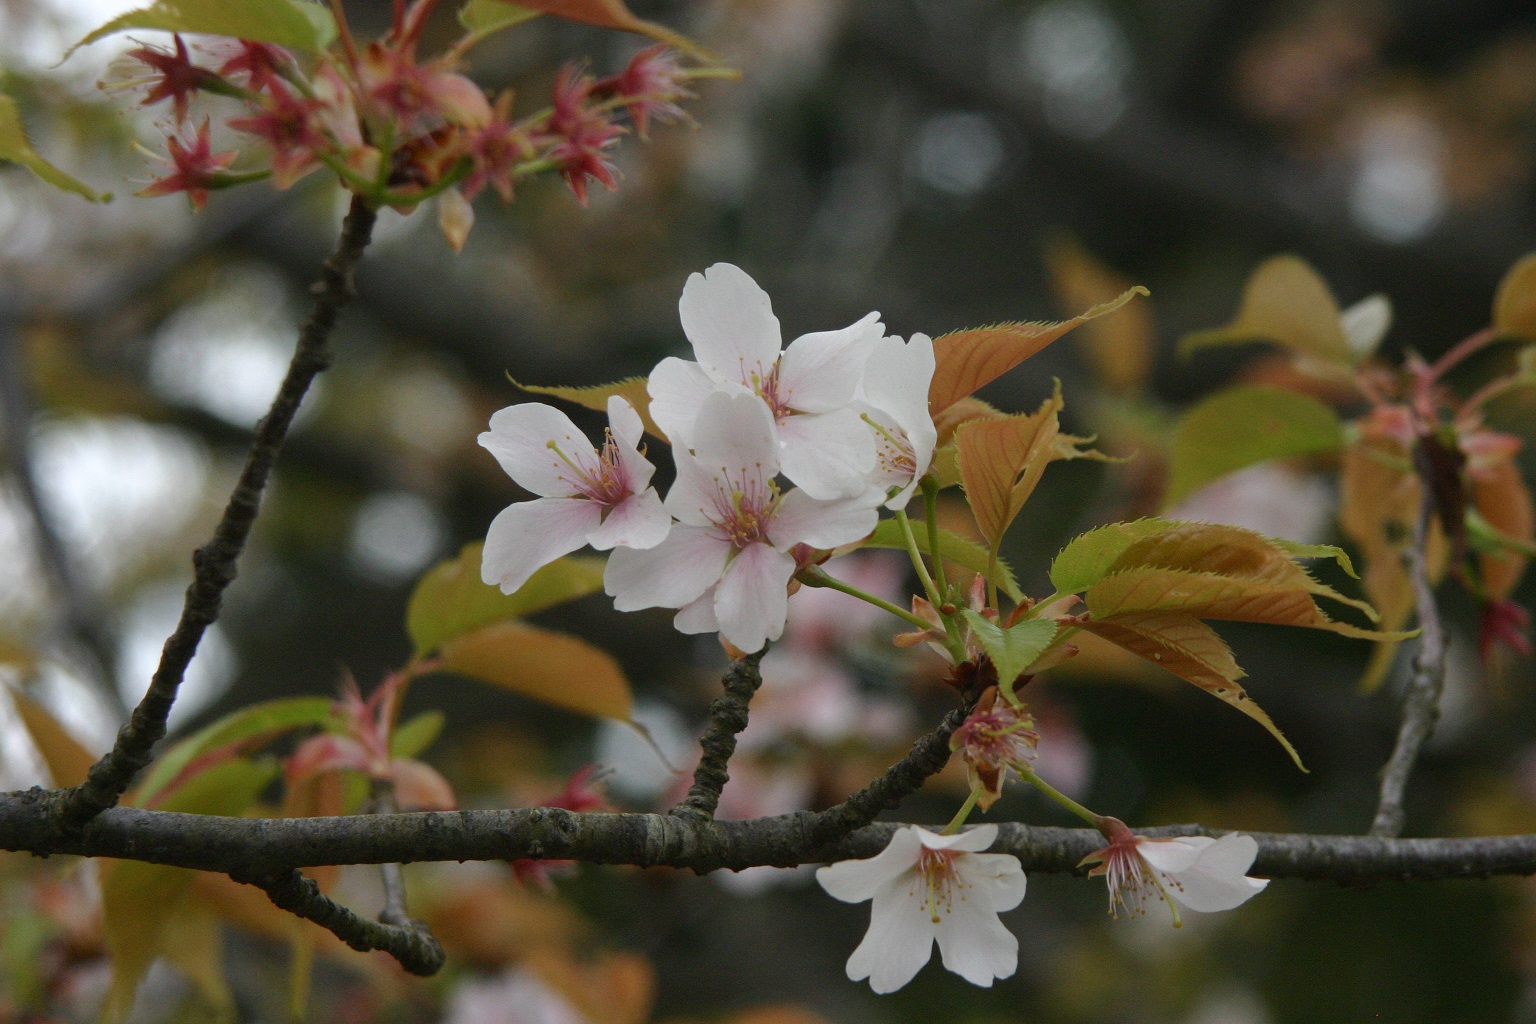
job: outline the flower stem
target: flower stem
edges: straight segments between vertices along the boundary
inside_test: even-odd
[[[940,551],[940,542],[937,518],[937,509],[938,489],[933,483],[925,479],[922,485],[930,557],[932,561],[934,579],[941,595],[947,597],[948,587]]]
[[[1098,815],[1050,785],[1028,768],[1015,768],[1022,780],[1034,786],[1046,796],[1075,815],[1097,828],[1103,819]]]
[[[944,598],[929,573],[917,544],[910,521],[903,510],[896,510],[896,518],[902,529],[908,552],[915,570],[924,588],[929,600],[937,607],[944,603]]]
[[[925,631],[933,628],[933,624],[910,612],[892,603],[835,578],[824,572],[817,577],[816,582],[807,584],[814,586],[823,586],[859,599],[899,617]]]
[[[954,834],[964,824],[970,813],[976,805],[978,800],[978,793],[973,790],[968,796],[966,800],[954,817],[941,833],[945,835]]]

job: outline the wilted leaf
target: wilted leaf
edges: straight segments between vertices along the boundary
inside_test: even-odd
[[[1202,348],[1256,341],[1271,341],[1304,356],[1352,367],[1359,358],[1351,351],[1341,320],[1341,311],[1328,286],[1309,264],[1294,255],[1278,255],[1263,262],[1249,277],[1236,318],[1224,327],[1186,336],[1178,346],[1183,356]]]
[[[1110,393],[1124,394],[1140,390],[1150,372],[1155,354],[1155,332],[1150,304],[1138,303],[1130,306],[1116,317],[1086,323],[1075,337],[1099,379]],[[1059,234],[1047,247],[1046,260],[1059,301],[1064,308],[1084,308],[1108,301],[1132,288],[1130,280],[1100,264],[1074,237]]]
[[[323,5],[305,0],[158,0],[152,5],[120,15],[89,34],[69,49],[65,57],[80,47],[121,31],[139,29],[225,36],[262,42],[313,52],[323,52],[337,36],[336,23],[329,9]]]
[[[1002,537],[1029,498],[1054,454],[1058,428],[1058,414],[1063,404],[1058,393],[1033,414],[972,421],[956,429],[958,468],[966,498],[983,536],[996,550]]]
[[[978,639],[997,670],[998,684],[1005,694],[1011,694],[1015,681],[1049,647],[1059,627],[1055,620],[1042,618],[1028,619],[1006,628],[967,608],[964,614],[974,636]]]
[[[602,590],[604,558],[565,556],[536,571],[519,590],[505,596],[498,587],[484,583],[481,577],[482,544],[477,542],[465,546],[456,558],[440,563],[424,575],[413,592],[407,607],[406,626],[418,657],[431,651],[457,636],[491,622],[523,617]]]
[[[1011,323],[945,334],[934,340],[936,368],[929,392],[929,412],[936,416],[946,408],[1004,374],[1077,326],[1115,311],[1136,296],[1150,294],[1144,287],[1136,286],[1112,301],[1094,307],[1072,319],[1057,323]]]
[[[153,765],[136,791],[135,802],[139,807],[155,805],[164,791],[190,782],[188,771],[200,758],[222,749],[227,756],[235,756],[241,749],[240,745],[265,743],[286,732],[311,726],[326,727],[333,718],[332,701],[319,697],[295,697],[260,703],[237,710],[171,746]]]
[[[636,411],[641,418],[646,432],[662,440],[667,441],[666,435],[656,426],[649,413],[648,379],[644,377],[633,377],[606,384],[583,387],[543,386],[525,384],[507,375],[514,385],[525,392],[559,398],[595,411],[606,412],[608,399],[615,395],[624,398]]]
[[[520,0],[520,5],[542,13],[599,27],[642,34],[686,53],[701,61],[712,63],[718,60],[713,54],[685,36],[661,25],[636,17],[621,0]]]
[[[1536,252],[1524,256],[1513,265],[1501,281],[1496,292],[1493,307],[1493,326],[1499,337],[1516,337],[1536,341]]]
[[[940,527],[938,534],[940,557],[946,562],[951,562],[973,572],[985,575],[991,561],[988,548]],[[906,550],[905,537],[897,520],[887,519],[881,521],[871,536],[856,546],[900,550]],[[1010,567],[999,557],[992,566],[991,582],[1016,602],[1022,598],[1022,593]],[[924,553],[929,550],[927,524],[920,520],[910,522],[917,545]]]
[[[433,710],[418,715],[395,728],[390,739],[391,755],[396,758],[410,759],[417,757],[434,743],[440,734],[445,722],[445,715],[440,711]]]
[[[515,620],[485,626],[458,636],[443,645],[438,656],[442,668],[550,704],[584,714],[629,720],[631,713],[631,686],[617,662],[607,653],[572,635],[542,629]]]
[[[478,41],[498,31],[515,26],[538,16],[539,11],[505,0],[468,0],[459,10],[457,16],[459,22],[466,31],[470,40]]]
[[[1095,617],[1079,623],[1082,629],[1110,641],[1167,670],[1230,704],[1264,726],[1286,750],[1300,769],[1306,770],[1297,752],[1264,711],[1252,701],[1238,682],[1245,674],[1236,663],[1227,645],[1209,626],[1190,615],[1154,612],[1122,614],[1104,618]]]
[[[137,985],[154,960],[169,953],[186,936],[177,916],[198,910],[188,901],[196,871],[134,861],[103,860],[100,874],[105,938],[112,961],[113,978],[105,1012],[111,1020],[122,1021],[131,1009]],[[192,778],[168,796],[160,810],[194,814],[239,815],[253,805],[279,771],[275,761],[255,762],[242,759],[222,763]]]
[[[87,750],[43,707],[21,692],[12,690],[11,696],[15,709],[48,769],[54,785],[60,787],[74,786],[84,781],[90,768],[98,759]]]
[[[1244,386],[1221,392],[1200,402],[1181,420],[1174,434],[1169,479],[1165,505],[1174,505],[1215,479],[1248,466],[1273,459],[1336,451],[1344,445],[1343,427],[1337,416],[1323,402],[1297,392],[1270,387]]]
[[[1536,516],[1533,511],[1531,494],[1514,460],[1506,460],[1470,476],[1472,505],[1485,522],[1499,533],[1529,545],[1536,537]],[[1498,600],[1508,598],[1524,574],[1528,559],[1522,555],[1506,550],[1495,553],[1481,554],[1478,558],[1481,581],[1486,600]]]
[[[81,182],[50,164],[33,149],[27,137],[16,102],[11,96],[0,95],[0,161],[8,161],[24,166],[45,182],[59,189],[77,194],[94,202],[111,200],[110,194],[96,192]]]

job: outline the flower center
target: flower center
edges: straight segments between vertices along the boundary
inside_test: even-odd
[[[772,481],[745,479],[737,486],[728,487],[717,478],[713,520],[738,551],[765,539],[767,528],[776,514],[779,497],[778,486]]]
[[[779,377],[779,367],[776,362],[766,375],[755,372],[749,373],[743,372],[743,382],[752,389],[767,405],[774,417],[776,423],[781,423],[796,411],[789,406],[790,397],[787,391],[783,389]]]
[[[628,475],[620,458],[618,446],[609,427],[605,432],[605,438],[602,449],[595,459],[578,457],[574,459],[563,451],[555,439],[547,442],[548,446],[569,469],[573,475],[560,477],[579,495],[610,508],[618,504],[634,492]]]
[[[930,915],[932,922],[936,924],[940,922],[940,912],[947,913],[951,910],[956,890],[963,890],[967,886],[955,868],[961,852],[952,850],[932,849],[925,846],[921,849],[916,867],[917,873],[922,877],[926,890],[923,905]]]
[[[959,730],[965,756],[974,763],[983,764],[990,768],[1027,767],[1035,758],[1039,735],[1035,730],[1033,718],[1009,708],[1004,707],[973,715]]]
[[[867,412],[860,416],[876,433],[877,460],[880,471],[887,476],[899,479],[909,479],[917,473],[917,461],[915,451],[910,441],[901,429],[879,422]]]

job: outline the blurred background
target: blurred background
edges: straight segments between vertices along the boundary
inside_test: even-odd
[[[1226,383],[1288,373],[1257,346],[1176,360],[1178,337],[1229,320],[1249,270],[1280,250],[1311,260],[1344,304],[1383,291],[1397,309],[1383,352],[1436,354],[1485,324],[1500,274],[1536,242],[1536,11],[1512,0],[1245,3],[1240,0],[678,0],[633,9],[690,33],[743,72],[740,82],[698,82],[693,125],[661,125],[616,151],[622,186],[581,208],[556,179],[528,183],[510,208],[483,199],[464,253],[450,252],[430,213],[384,215],[336,339],[337,361],[305,403],[220,623],[207,635],[172,723],[182,731],[261,698],[333,692],[345,666],[368,688],[409,656],[403,608],[416,578],[475,539],[518,491],[474,440],[493,410],[524,398],[510,382],[591,385],[646,372],[663,355],[685,353],[675,305],[687,275],[724,259],[764,285],[788,337],[849,324],[873,308],[898,335],[1076,314],[1117,277],[1153,293],[1091,335],[1070,335],[985,393],[1003,409],[1033,409],[1061,378],[1067,428],[1132,461],[1053,466],[1014,534],[1011,559],[1032,593],[1060,544],[1091,525],[1158,511],[1167,433],[1180,407]],[[189,551],[206,537],[288,358],[308,286],[334,239],[345,198],[316,174],[285,194],[260,186],[217,194],[197,217],[180,197],[134,200],[157,110],[126,110],[94,86],[123,38],[57,60],[65,46],[121,10],[98,0],[0,0],[0,66],[39,151],[119,200],[95,206],[0,167],[0,670],[99,750],[146,685],[190,574]],[[1022,941],[1018,975],[983,992],[932,965],[899,995],[877,998],[842,975],[869,911],[832,902],[800,871],[719,878],[595,868],[526,887],[500,865],[419,870],[412,891],[450,949],[450,972],[424,985],[350,952],[322,955],[311,1001],[314,1019],[494,1024],[962,1022],[1256,1024],[1327,1021],[1536,1021],[1536,889],[1522,879],[1345,889],[1281,880],[1242,910],[1214,918],[1109,920],[1101,883],[1040,875],[1008,923]],[[1145,825],[1187,821],[1254,830],[1364,831],[1395,728],[1397,685],[1360,695],[1367,644],[1275,628],[1223,627],[1264,706],[1309,762],[1304,776],[1257,726],[1173,679],[1094,655],[1030,687],[1043,735],[1041,773],[1099,810]],[[948,705],[934,665],[895,657],[892,626],[817,593],[800,596],[725,804],[735,818],[832,803],[869,779]],[[466,681],[434,676],[411,690],[411,709],[442,708],[449,724],[426,757],[451,779],[465,807],[549,799],[583,763],[605,765],[608,801],[637,809],[666,803],[676,779],[628,729],[566,714]],[[1451,601],[1451,669],[1442,723],[1412,788],[1410,835],[1536,832],[1536,716],[1528,661],[1488,678],[1476,662],[1472,609]],[[5,861],[3,967],[13,1019],[90,1019],[105,981],[87,884],[21,859]],[[683,766],[725,660],[716,643],[673,633],[666,613],[619,615],[598,595],[539,617],[615,653],[635,686],[639,719]],[[1179,512],[1309,541],[1337,541],[1335,468],[1325,463],[1259,466],[1191,498]],[[476,50],[471,75],[539,102],[567,60],[614,72],[644,40],[541,18]],[[241,1019],[278,1019],[287,950],[267,929],[230,925],[225,955]],[[203,1019],[194,993],[174,971],[156,969],[136,1014],[142,1020]],[[944,821],[964,793],[964,778],[943,776],[900,809],[903,820]],[[0,786],[32,785],[41,769],[8,728]],[[1014,792],[991,819],[1067,824],[1052,806]],[[894,594],[904,583],[902,562],[868,555],[845,569]],[[1495,408],[1495,427],[1528,436],[1536,409],[1517,395]],[[387,3],[348,5],[360,33],[386,27]],[[49,1018],[23,1012],[35,992],[48,992]]]

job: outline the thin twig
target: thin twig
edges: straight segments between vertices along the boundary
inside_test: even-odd
[[[669,811],[670,815],[697,821],[711,820],[718,806],[722,790],[729,779],[728,764],[735,751],[738,736],[748,725],[750,700],[762,683],[760,663],[767,648],[734,662],[722,679],[723,692],[711,704],[708,715],[708,724],[701,740],[701,756],[686,798]]]
[[[381,881],[384,893],[384,904],[378,916],[378,922],[394,926],[410,926],[414,924],[407,914],[407,900],[402,869],[398,862],[380,864]],[[377,814],[391,814],[398,813],[391,784],[375,780],[373,784],[370,813]]]
[[[324,264],[320,281],[312,288],[314,303],[300,330],[292,361],[267,415],[259,422],[243,470],[210,542],[193,554],[194,578],[187,591],[179,624],[164,645],[161,658],[147,691],[120,732],[111,751],[93,766],[85,782],[60,794],[54,802],[54,817],[63,828],[76,828],[115,804],[140,770],[148,764],[154,745],[164,736],[166,720],[186,670],[207,627],[218,619],[224,590],[235,577],[238,562],[260,507],[261,499],[287,431],[311,382],[330,363],[329,339],[341,308],[354,294],[353,271],[371,237],[376,211],[359,197],[354,197],[336,250]]]
[[[1427,566],[1426,546],[1435,506],[1432,490],[1426,480],[1413,540],[1404,556],[1414,591],[1418,621],[1422,631],[1411,677],[1403,700],[1403,713],[1395,747],[1382,772],[1378,807],[1369,834],[1374,837],[1398,837],[1404,826],[1404,795],[1421,747],[1432,733],[1437,722],[1445,672],[1445,636]]]
[[[915,791],[930,777],[941,771],[951,756],[949,740],[974,708],[976,697],[972,696],[947,714],[938,727],[918,740],[909,752],[865,788],[850,796],[840,804],[812,815],[806,827],[813,843],[828,842],[871,823],[882,811],[896,807],[905,797]]]
[[[274,904],[282,909],[326,928],[352,948],[361,951],[381,950],[393,956],[406,971],[427,977],[438,972],[447,958],[441,945],[421,924],[407,920],[402,924],[369,921],[325,896],[314,881],[295,869],[262,876],[231,875],[238,881],[257,886],[265,891]]]

